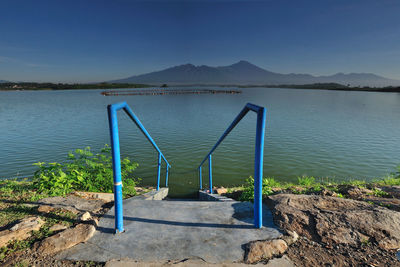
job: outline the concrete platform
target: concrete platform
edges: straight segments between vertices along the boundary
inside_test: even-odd
[[[273,224],[271,212],[265,207],[263,219],[264,225],[262,229],[253,229],[253,208],[252,203],[245,202],[199,201],[164,201],[144,200],[132,198],[124,201],[124,224],[125,232],[120,234],[114,234],[114,209],[110,210],[100,221],[99,226],[95,234],[87,243],[78,245],[57,255],[59,259],[102,261],[104,262],[114,259],[126,258],[146,262],[168,260],[199,259],[210,263],[239,262],[243,260],[244,254],[244,245],[251,241],[278,238],[281,234]]]

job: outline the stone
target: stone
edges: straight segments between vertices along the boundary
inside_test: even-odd
[[[92,218],[90,213],[88,212],[83,213],[80,217],[80,220],[83,221],[87,221]]]
[[[279,195],[269,196],[266,203],[272,210],[275,223],[282,229],[293,231],[314,241],[323,243],[328,246],[340,244],[346,244],[358,247],[366,240],[373,240],[382,248],[387,250],[400,248],[400,213],[384,208],[369,204],[365,202],[354,200],[323,196],[310,195],[280,194]]]
[[[110,202],[114,201],[114,194],[112,193],[107,193],[89,192],[85,192],[77,191],[73,193],[77,196],[88,199],[97,199],[102,200],[105,202]]]
[[[287,243],[284,240],[280,239],[273,239],[275,240],[259,241],[251,242],[248,246],[248,250],[246,255],[245,257],[245,261],[247,264],[251,264],[256,263],[262,260],[268,260],[276,256],[282,255],[287,249],[288,247]]]
[[[400,200],[400,186],[382,186],[384,187],[379,188],[383,191],[387,193],[391,196],[395,198],[399,198]]]
[[[56,224],[49,228],[50,231],[55,232],[56,232],[67,229],[68,227],[62,224]]]
[[[339,193],[340,193],[347,196],[349,198],[353,199],[360,200],[367,195],[372,195],[373,193],[373,191],[366,188],[356,186],[348,185],[339,185],[338,187]]]
[[[80,224],[73,228],[70,228],[55,235],[49,237],[45,239],[38,245],[37,250],[40,253],[51,254],[56,253],[74,246],[82,242],[85,242],[92,237],[95,232],[95,226],[88,224]]]
[[[1,231],[0,234],[0,247],[5,246],[6,246],[9,241],[18,240],[22,240],[27,238],[31,236],[31,232],[39,230],[41,227],[45,222],[41,219],[39,217],[33,216],[32,217],[28,217],[21,220],[19,222],[9,229]]]
[[[22,206],[29,208],[35,208],[39,207],[39,205],[34,203],[23,203]]]
[[[218,188],[216,189],[216,193],[220,195],[225,194],[227,193],[227,189],[223,187]]]
[[[331,196],[336,197],[337,195],[336,193],[332,191],[325,188],[322,189],[320,194],[323,196]]]
[[[283,236],[282,238],[287,244],[289,246],[296,242],[297,242],[297,241],[299,237],[299,235],[294,231],[287,231],[287,235]]]
[[[79,213],[88,211],[94,213],[102,209],[103,206],[106,202],[100,199],[87,199],[72,195],[68,195],[70,196],[60,197],[61,196],[45,198],[38,201],[37,204],[42,205],[49,206],[55,209],[61,209],[69,211],[75,214],[79,214]]]
[[[48,213],[54,210],[55,210],[55,208],[51,206],[46,205],[42,205],[38,207],[38,212],[43,213]]]
[[[268,263],[263,267],[295,267],[295,265],[290,259],[290,258],[285,255],[280,258],[275,258],[268,261]]]

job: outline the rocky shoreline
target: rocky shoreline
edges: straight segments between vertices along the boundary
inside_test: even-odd
[[[397,255],[400,248],[400,186],[383,186],[379,187],[364,185],[360,186],[352,185],[338,185],[335,189],[337,193],[326,188],[308,194],[298,193],[300,188],[293,190],[276,188],[274,193],[264,197],[263,202],[271,209],[275,224],[284,232],[299,234],[299,238],[278,255],[286,255],[296,266],[400,266],[400,261]],[[241,190],[228,190],[221,188],[216,190],[229,197],[240,199]],[[273,257],[261,253],[257,258],[264,258],[264,262]]]
[[[264,197],[263,201],[271,210],[275,223],[285,234],[277,240],[256,240],[245,245],[246,252],[242,263],[234,263],[238,266],[245,264],[257,264],[269,266],[400,266],[400,262],[396,255],[400,247],[400,186],[339,185],[334,188],[321,187],[319,191],[308,191],[303,188],[275,188],[273,193]],[[21,201],[14,207],[10,199],[1,198],[2,210],[19,210],[25,214],[19,219],[0,227],[0,245],[4,255],[0,262],[2,266],[90,266],[147,266],[145,262],[124,261],[118,260],[107,263],[101,262],[84,262],[57,260],[53,255],[89,239],[95,231],[99,218],[113,206],[113,194],[77,192],[64,197],[48,197],[33,202]],[[184,259],[180,261],[148,263],[152,266],[167,266],[171,265],[184,266],[211,265],[205,262],[199,262],[193,259]],[[243,191],[236,189],[215,188],[215,192],[234,199],[239,199]],[[137,188],[138,194],[148,192],[153,188]],[[18,249],[18,244],[25,244],[26,247]],[[229,266],[229,264],[222,264],[216,266]]]
[[[95,231],[100,217],[108,211],[113,205],[114,197],[112,193],[73,192],[75,193],[63,197],[59,196],[43,198],[37,201],[32,201],[16,200],[11,197],[7,199],[7,194],[1,194],[0,204],[3,212],[7,215],[7,210],[12,217],[16,211],[20,211],[20,219],[11,222],[0,227],[0,246],[3,258],[0,258],[0,266],[7,266],[104,266],[105,263],[97,262],[82,262],[62,260],[58,260],[54,257],[56,253],[67,249],[91,238]],[[138,195],[145,194],[154,189],[151,187],[135,187]]]

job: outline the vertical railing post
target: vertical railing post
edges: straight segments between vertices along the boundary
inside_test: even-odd
[[[202,168],[200,165],[199,170],[199,189],[202,190]]]
[[[213,193],[212,188],[212,157],[210,153],[209,158],[209,186],[210,194],[212,194]]]
[[[158,156],[158,163],[157,178],[157,191],[159,191],[160,184],[160,180],[161,166],[161,154],[159,151]]]
[[[108,115],[110,132],[111,140],[112,158],[113,166],[114,193],[115,205],[115,232],[120,233],[124,231],[123,226],[123,218],[122,195],[122,190],[121,169],[120,154],[119,135],[118,130],[117,111],[110,106],[107,107],[108,111]]]
[[[166,177],[165,186],[168,187],[168,178],[169,170],[169,166],[170,165],[166,164]]]
[[[257,229],[262,227],[262,192],[263,160],[265,128],[266,114],[266,108],[260,108],[257,113],[256,139],[255,148],[255,163],[254,186],[254,225]]]

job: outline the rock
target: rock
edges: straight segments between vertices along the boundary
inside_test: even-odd
[[[38,212],[43,213],[48,213],[54,210],[55,210],[55,208],[51,206],[46,205],[42,205],[38,207]]]
[[[299,236],[296,232],[292,231],[287,231],[287,234],[289,234],[282,237],[282,238],[287,244],[289,246],[296,242],[297,242],[297,241],[299,237]]]
[[[364,196],[373,194],[373,191],[366,188],[349,185],[339,185],[338,187],[339,193],[343,194],[352,199],[361,200]]]
[[[379,188],[383,191],[387,193],[393,197],[395,198],[399,198],[400,200],[400,186],[382,186],[384,187]]]
[[[320,193],[322,196],[331,196],[336,197],[337,195],[336,193],[332,191],[325,188],[323,188]]]
[[[49,228],[50,231],[55,232],[56,232],[67,229],[68,227],[62,224],[56,224]]]
[[[36,208],[40,205],[33,203],[23,203],[22,206],[29,208]]]
[[[73,228],[70,228],[55,235],[49,237],[45,239],[38,245],[37,250],[39,253],[52,254],[67,249],[80,243],[86,241],[92,237],[95,232],[95,227],[90,224],[80,224]]]
[[[97,199],[102,200],[105,202],[110,202],[114,201],[114,194],[112,193],[105,193],[89,192],[85,192],[77,191],[73,193],[77,196],[88,199]]]
[[[227,189],[223,187],[218,188],[216,189],[216,193],[220,195],[225,194],[227,193]]]
[[[83,213],[80,217],[81,222],[82,221],[86,221],[92,218],[90,213],[88,212]]]
[[[286,230],[295,231],[301,235],[317,242],[321,242],[329,246],[337,244],[346,244],[358,247],[367,240],[375,240],[380,247],[384,249],[400,249],[400,213],[384,208],[371,205],[365,202],[347,199],[309,195],[280,194],[268,197],[267,202],[271,209],[274,215],[274,221],[279,227]]]
[[[280,258],[275,258],[268,261],[268,263],[263,267],[295,267],[294,263],[285,255]]]
[[[7,245],[8,242],[14,240],[22,240],[27,238],[31,236],[31,231],[36,231],[40,229],[41,227],[45,222],[41,219],[38,217],[28,217],[21,220],[11,228],[0,232],[0,247]]]
[[[37,204],[42,205],[49,206],[55,209],[61,209],[69,211],[75,214],[88,211],[94,213],[100,210],[106,202],[100,199],[86,199],[72,195],[64,197],[51,197],[42,199],[37,202]]]
[[[251,264],[256,263],[262,260],[267,260],[273,258],[274,256],[278,256],[282,254],[287,250],[288,246],[286,242],[284,240],[280,239],[276,239],[274,240],[262,241],[258,241],[252,242],[249,244],[247,253],[245,257],[245,261],[247,264]]]
[[[363,201],[370,202],[371,202],[377,205],[391,209],[391,210],[400,211],[400,199],[394,198],[387,198],[372,196],[368,196],[363,198]]]

